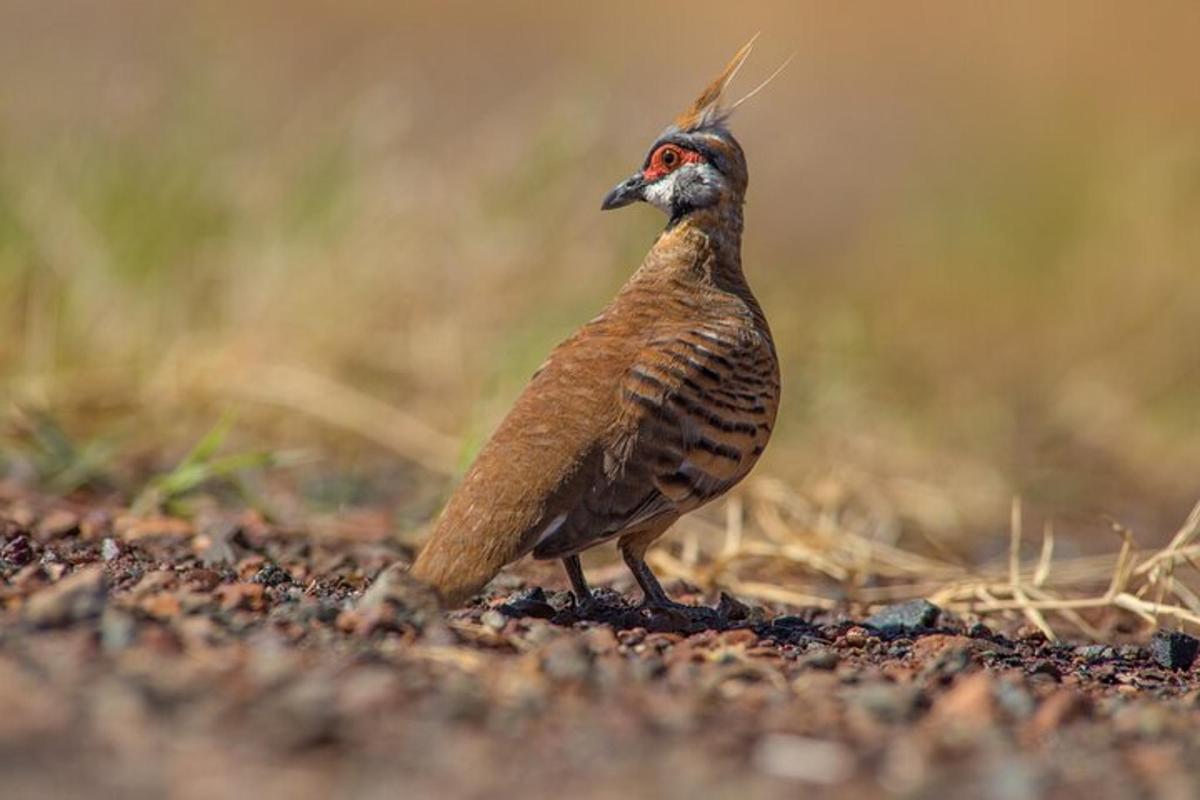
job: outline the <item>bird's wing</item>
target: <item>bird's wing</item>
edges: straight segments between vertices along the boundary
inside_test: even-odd
[[[774,403],[763,402],[763,390],[777,383],[769,345],[756,334],[730,330],[695,328],[659,336],[642,349],[622,377],[619,388],[620,409],[614,424],[587,459],[572,497],[560,497],[559,510],[539,532],[533,550],[536,558],[552,558],[576,553],[599,542],[653,523],[656,518],[684,513],[724,493],[745,475],[762,451],[774,420]]]

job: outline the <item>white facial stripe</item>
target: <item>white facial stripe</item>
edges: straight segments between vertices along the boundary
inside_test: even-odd
[[[646,201],[665,213],[670,214],[677,180],[680,173],[676,171],[667,175],[646,187],[644,194]]]
[[[686,175],[689,185],[687,190],[691,202],[701,206],[707,204],[703,202],[710,196],[715,199],[722,181],[722,174],[708,163],[689,163],[646,187],[644,191],[645,200],[665,213],[672,214],[681,181]]]

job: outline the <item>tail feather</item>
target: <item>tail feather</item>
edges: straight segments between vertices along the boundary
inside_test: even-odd
[[[509,553],[504,548],[495,546],[497,539],[490,542],[469,541],[472,537],[460,536],[439,526],[419,554],[410,571],[410,575],[432,587],[447,608],[458,607],[477,594],[497,575],[504,566],[514,560],[519,554]]]

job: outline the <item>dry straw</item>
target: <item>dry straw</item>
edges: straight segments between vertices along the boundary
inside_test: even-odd
[[[724,588],[743,597],[798,606],[832,608],[847,602],[870,605],[924,597],[950,611],[986,617],[1020,615],[1054,641],[1062,629],[1101,639],[1100,621],[1124,617],[1154,627],[1164,624],[1200,626],[1200,595],[1178,573],[1187,568],[1193,578],[1200,570],[1200,502],[1170,542],[1160,550],[1140,551],[1130,530],[1111,520],[1109,524],[1119,543],[1113,554],[1056,559],[1054,526],[1046,524],[1036,559],[1023,559],[1024,524],[1020,500],[1012,503],[1008,555],[1005,563],[974,566],[960,564],[948,557],[922,554],[880,540],[859,525],[844,524],[838,510],[824,507],[777,481],[759,479],[727,503],[724,526],[703,517],[681,523],[683,543],[678,556],[662,550],[652,555],[657,569],[707,589]],[[830,591],[814,592],[793,588],[818,584],[834,588]],[[705,547],[700,543],[715,541],[720,545]]]

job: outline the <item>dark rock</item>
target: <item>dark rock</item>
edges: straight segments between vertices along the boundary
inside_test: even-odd
[[[722,592],[716,609],[716,613],[726,620],[731,622],[742,621],[748,619],[751,613],[751,608],[729,594]]]
[[[864,624],[886,635],[908,634],[931,628],[936,625],[941,614],[940,608],[924,599],[917,599],[885,607],[867,619]]]
[[[765,624],[755,626],[754,630],[761,638],[770,639],[782,645],[802,645],[815,641],[829,641],[819,628],[801,617],[789,615],[778,617]]]
[[[551,619],[556,615],[557,611],[549,601],[543,589],[539,587],[534,587],[518,594],[513,600],[498,607],[499,612],[511,617],[532,617],[542,619]]]
[[[965,635],[971,638],[975,638],[992,639],[995,635],[994,631],[985,624],[981,622],[976,622],[967,629]]]
[[[0,552],[0,558],[15,566],[24,566],[34,559],[33,545],[25,535],[18,535],[7,543]]]
[[[1057,682],[1062,680],[1062,672],[1054,662],[1047,660],[1042,660],[1034,663],[1028,670],[1030,675],[1039,675],[1048,677]]]
[[[1111,646],[1098,644],[1075,647],[1073,653],[1085,662],[1089,664],[1097,664],[1114,659],[1116,655],[1116,651]]]
[[[266,563],[251,579],[252,582],[268,587],[276,587],[293,583],[293,579],[290,573],[273,563]]]
[[[1190,668],[1195,660],[1200,646],[1200,640],[1183,632],[1175,631],[1168,632],[1160,630],[1152,637],[1149,647],[1151,656],[1156,663],[1165,668],[1176,670],[1186,670]]]

